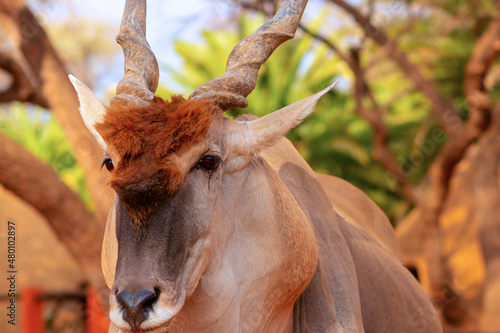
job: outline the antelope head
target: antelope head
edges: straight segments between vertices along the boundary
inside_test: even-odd
[[[248,219],[248,209],[256,209],[254,188],[267,185],[258,183],[262,173],[249,177],[250,170],[258,169],[259,152],[273,145],[310,113],[315,103],[330,87],[315,95],[259,119],[235,120],[223,117],[224,110],[247,106],[246,96],[255,88],[259,68],[281,43],[293,37],[307,1],[292,0],[282,5],[274,18],[238,44],[229,57],[225,74],[198,88],[187,100],[177,95],[166,101],[154,95],[158,82],[158,64],[145,38],[145,0],[127,0],[117,41],[122,46],[125,57],[125,73],[108,108],[103,107],[87,86],[72,76],[71,80],[78,92],[83,120],[105,152],[103,164],[109,171],[109,184],[116,194],[114,205],[108,218],[102,256],[103,270],[110,290],[110,319],[115,330],[129,332],[142,330],[164,332],[181,312],[193,311],[208,298],[211,290],[220,300],[236,307],[243,305],[236,286],[244,277],[234,269],[236,258],[255,257],[234,242],[236,224]],[[266,288],[276,290],[287,288],[291,293],[290,299],[274,300],[289,307],[308,284],[315,270],[317,251],[312,231],[302,226],[301,240],[293,243],[297,250],[288,279]],[[283,236],[263,235],[262,248],[254,251],[267,251],[271,258],[279,258],[291,243],[283,240]],[[283,265],[273,259],[259,260],[256,255],[253,262],[257,269],[282,269]],[[261,213],[260,219],[276,220],[275,214]],[[226,322],[238,321],[238,316],[232,313]],[[219,276],[218,283],[208,277]]]

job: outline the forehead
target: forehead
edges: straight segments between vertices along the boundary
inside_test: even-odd
[[[208,146],[209,130],[214,123],[218,123],[222,116],[221,110],[210,100],[186,100],[180,96],[174,96],[171,101],[166,101],[156,96],[147,107],[130,107],[116,106],[108,108],[102,123],[96,124],[96,129],[110,148],[117,156],[118,163],[113,162],[115,167],[109,178],[109,183],[115,191],[129,212],[130,218],[140,224],[144,223],[154,211],[159,201],[167,195],[176,193],[183,184],[184,172],[180,156],[186,151],[188,156],[190,151],[201,149],[204,143]]]
[[[170,102],[156,96],[147,107],[130,107],[118,105],[108,108],[102,123],[96,124],[96,129],[108,145],[112,146],[120,159],[134,160],[140,156],[147,154],[160,161],[173,152],[177,153],[198,143],[206,138],[213,117],[220,113],[216,105],[211,100],[186,100],[181,96],[174,96]]]

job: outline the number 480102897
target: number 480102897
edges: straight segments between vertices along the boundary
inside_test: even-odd
[[[16,251],[16,229],[15,222],[9,221],[8,222],[8,257],[9,269],[15,269]]]

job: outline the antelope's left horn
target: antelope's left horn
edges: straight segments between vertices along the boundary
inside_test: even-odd
[[[248,104],[246,98],[254,89],[256,85],[259,70],[263,63],[267,60],[277,47],[287,40],[293,38],[308,0],[284,0],[274,17],[263,25],[252,34],[246,37],[239,42],[232,51],[228,59],[225,72],[223,76],[216,78],[203,85],[193,92],[190,98],[213,98],[223,111],[236,107],[246,108]]]

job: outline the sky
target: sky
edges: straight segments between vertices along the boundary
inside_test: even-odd
[[[181,66],[181,60],[173,50],[173,41],[177,39],[191,41],[199,40],[199,32],[210,25],[210,20],[216,17],[225,16],[229,9],[229,6],[217,5],[212,0],[148,0],[146,36],[149,43],[160,65],[160,82],[176,90],[176,84],[171,80],[167,72],[161,64],[167,64],[172,67]],[[125,0],[74,0],[75,10],[82,14],[116,23],[118,28],[122,16]],[[119,75],[123,74],[122,70],[123,58],[119,51],[118,64]],[[109,83],[113,83],[114,79],[112,77]]]
[[[147,6],[147,39],[160,64],[160,83],[175,87],[175,83],[169,79],[167,72],[162,68],[162,64],[176,67],[181,65],[181,60],[174,51],[172,44],[175,39],[190,41],[200,40],[199,34],[201,30],[213,27],[228,19],[235,9],[227,2],[212,0],[149,0]],[[117,34],[122,16],[125,0],[53,0],[48,4],[41,4],[35,0],[27,1],[32,10],[37,13],[37,18],[43,24],[64,19],[71,15],[86,16],[94,19],[101,20],[116,26]],[[115,64],[109,69],[109,73],[103,73],[100,83],[96,88],[95,92],[98,97],[102,98],[107,90],[118,81],[123,73],[123,57],[120,49],[112,36],[109,42],[115,44],[119,52]]]
[[[181,66],[181,60],[173,49],[173,41],[177,39],[188,41],[195,41],[200,40],[200,31],[204,29],[212,29],[223,26],[234,17],[236,10],[229,0],[149,0],[147,6],[147,39],[160,64],[160,83],[179,91],[180,87],[170,79],[168,73],[161,64],[167,64],[171,67]],[[116,25],[116,31],[118,31],[123,11],[125,0],[52,0],[47,4],[40,5],[39,0],[26,0],[42,24],[67,18],[72,15],[85,16]],[[112,67],[107,69],[107,73],[103,73],[98,86],[94,89],[97,96],[102,99],[106,91],[111,90],[123,74],[123,57],[119,47],[115,42],[114,38],[110,38],[110,43],[116,44],[118,56]],[[304,17],[313,17],[319,10],[318,2],[309,1]]]

